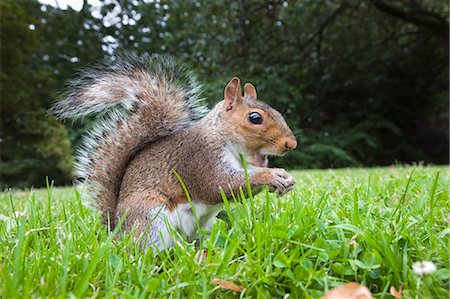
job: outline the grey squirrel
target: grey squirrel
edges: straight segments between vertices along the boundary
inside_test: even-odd
[[[111,64],[105,64],[81,73],[64,94],[65,99],[54,104],[50,111],[61,119],[74,119],[92,115],[98,118],[95,127],[88,132],[78,153],[76,168],[78,177],[85,179],[90,195],[102,213],[104,222],[114,227],[120,217],[127,212],[123,228],[127,231],[137,228],[137,236],[143,234],[145,246],[159,250],[173,246],[174,242],[166,226],[167,222],[190,239],[196,238],[197,228],[193,212],[175,172],[179,174],[188,190],[194,206],[197,219],[201,227],[210,227],[222,206],[221,187],[228,198],[242,190],[247,190],[244,169],[239,155],[244,156],[248,164],[249,180],[253,191],[268,185],[269,191],[284,194],[294,188],[295,180],[284,169],[268,168],[268,155],[281,155],[296,147],[297,141],[281,114],[257,98],[255,87],[249,83],[245,84],[243,97],[240,80],[235,77],[226,86],[223,99],[209,111],[199,98],[201,88],[192,72],[185,66],[176,64],[173,59],[165,57],[140,57],[129,54],[120,57]]]

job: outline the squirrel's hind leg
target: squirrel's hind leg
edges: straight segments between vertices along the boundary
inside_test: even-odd
[[[156,190],[147,189],[146,191],[125,193],[119,201],[117,213],[117,218],[127,214],[124,226],[125,231],[135,233],[135,237],[144,248],[152,247],[157,251],[167,248],[173,247],[175,243],[173,239],[171,230],[177,231],[178,228],[171,218],[167,204],[169,200],[162,194]]]
[[[162,205],[158,207],[153,208],[151,213],[154,217],[150,221],[149,229],[144,234],[147,238],[147,245],[152,247],[159,251],[165,248],[173,247],[175,244],[174,238],[180,237],[189,241],[198,240],[202,237],[198,233],[199,228],[200,229],[210,230],[218,213],[222,207],[222,204],[210,205],[197,202],[192,205],[196,211],[197,221],[195,218],[192,207],[189,203],[178,204],[170,208],[166,205]]]
[[[141,245],[146,248],[151,247],[156,251],[160,251],[166,248],[174,247],[176,238],[191,241],[199,239],[198,229],[203,229],[210,230],[217,214],[222,206],[221,204],[211,205],[198,202],[192,202],[193,206],[186,202],[176,203],[163,194],[155,190],[147,190],[138,194],[130,194],[119,203],[118,216],[123,215],[127,210],[127,218],[125,221],[125,229],[130,232],[136,229],[136,237]],[[192,210],[193,207],[195,210],[195,216]]]
[[[196,221],[189,204],[178,204],[169,206],[167,205],[162,205],[155,207],[148,213],[147,228],[143,234],[144,239],[146,243],[146,247],[152,247],[158,251],[175,246],[175,239],[180,238],[191,241],[198,237],[197,232],[198,229]]]
[[[156,253],[166,248],[174,247],[175,243],[173,236],[177,233],[178,229],[175,223],[171,223],[170,214],[166,205],[159,205],[146,209],[138,213],[133,213],[133,218],[128,221],[126,228],[127,231],[135,233],[135,238],[143,248],[147,248],[152,247]]]

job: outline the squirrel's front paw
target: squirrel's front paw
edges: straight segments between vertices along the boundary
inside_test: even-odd
[[[295,184],[295,179],[290,175],[283,169],[279,168],[274,168],[270,170],[273,177],[272,181],[269,185],[269,191],[271,192],[275,192],[282,196],[293,189]]]

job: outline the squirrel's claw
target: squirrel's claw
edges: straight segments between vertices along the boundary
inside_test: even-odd
[[[273,168],[275,169],[271,169],[274,178],[273,182],[269,185],[269,190],[270,192],[274,192],[282,196],[293,189],[295,185],[295,179],[290,175],[283,169],[277,168]]]

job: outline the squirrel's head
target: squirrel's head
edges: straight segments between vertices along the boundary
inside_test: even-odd
[[[267,155],[282,155],[297,147],[297,142],[291,130],[288,126],[283,116],[277,111],[258,99],[255,87],[251,83],[246,83],[244,87],[244,96],[242,96],[240,79],[235,77],[227,85],[224,92],[223,113],[229,121],[231,128],[231,133],[235,142],[237,142],[244,147],[248,155],[247,159],[250,164],[261,167],[266,167],[268,163]]]

